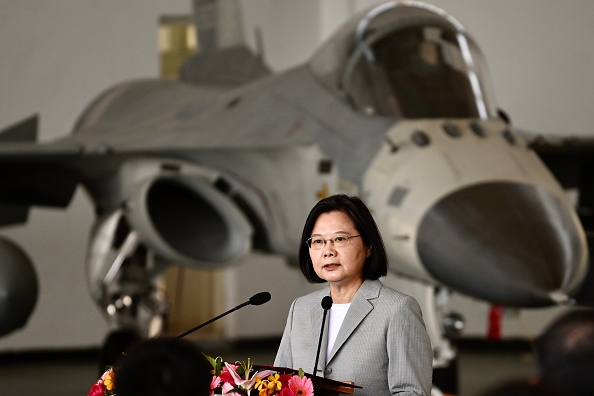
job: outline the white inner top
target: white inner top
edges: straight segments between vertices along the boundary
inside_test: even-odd
[[[339,331],[348,310],[351,304],[347,303],[348,304],[333,304],[330,310],[328,332],[327,359],[329,358],[331,352],[333,347]]]

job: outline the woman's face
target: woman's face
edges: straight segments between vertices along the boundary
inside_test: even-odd
[[[341,211],[332,211],[334,212],[324,213],[319,216],[316,221],[312,231],[312,237],[320,237],[327,240],[323,248],[316,250],[310,247],[309,252],[313,264],[314,270],[319,277],[327,281],[332,285],[339,286],[346,286],[352,283],[361,283],[363,278],[362,274],[366,258],[370,256],[372,250],[364,244],[361,237],[350,238],[346,246],[338,247],[334,246],[334,243],[328,240],[338,234],[353,236],[360,235],[349,216],[345,213]]]

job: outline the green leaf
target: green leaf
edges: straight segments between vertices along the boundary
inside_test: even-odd
[[[202,352],[203,356],[205,356],[205,357],[209,362],[213,368],[214,369],[216,368],[216,364],[215,359],[214,359],[211,357],[207,355]]]
[[[219,376],[221,373],[223,361],[222,358],[218,357],[215,359],[207,355],[202,352],[203,356],[207,359],[213,368],[215,375]]]
[[[244,362],[239,366],[243,369],[243,373],[239,375],[243,377],[242,378],[248,379],[248,376],[252,369],[252,365],[250,357],[249,359],[248,357],[247,362],[248,363]]]
[[[299,372],[298,374],[300,378],[303,378],[305,375],[305,373],[303,369],[301,368],[300,367]]]
[[[221,374],[223,362],[223,359],[219,357],[217,357],[215,361],[216,361],[215,373],[218,377]]]
[[[248,394],[247,390],[239,387],[234,387],[234,388],[228,391],[227,393],[237,393],[241,394],[245,396],[248,396]]]

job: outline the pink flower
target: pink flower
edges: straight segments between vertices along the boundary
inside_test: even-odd
[[[229,383],[224,383],[222,387],[222,395],[229,396],[242,396],[238,393],[234,392],[230,392],[234,387],[235,386]]]
[[[249,377],[249,373],[245,373],[246,378],[244,379],[240,376],[232,366],[225,362],[225,365],[232,376],[235,382],[236,386],[249,392],[253,387],[256,381],[257,373],[254,373],[250,379]]]
[[[230,383],[233,385],[236,385],[235,381],[233,377],[229,371],[227,367],[223,367],[223,369],[219,377],[223,382]],[[229,365],[233,370],[237,370],[238,366],[240,365],[230,364]]]
[[[104,394],[103,386],[98,383],[92,386],[87,396],[104,396],[105,392]]]
[[[210,395],[213,395],[214,393],[214,389],[218,388],[220,386],[221,382],[221,378],[217,376],[213,376],[210,386]]]
[[[296,396],[294,392],[291,389],[287,388],[283,388],[280,393],[280,396]]]
[[[289,381],[288,384],[289,388],[298,396],[313,396],[314,391],[312,382],[309,378],[305,377],[299,377],[298,375],[294,375]]]
[[[257,372],[257,376],[260,378],[265,378],[276,373],[275,371],[269,370],[265,370]]]

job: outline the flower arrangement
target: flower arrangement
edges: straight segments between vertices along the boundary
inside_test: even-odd
[[[296,373],[286,373],[268,369],[256,370],[249,359],[247,363],[233,364],[225,362],[219,357],[215,359],[204,355],[213,367],[213,375],[210,386],[210,394],[217,396],[296,396],[314,396],[313,384],[310,378],[306,377],[302,369]],[[87,396],[117,396],[114,390],[114,384],[117,368],[113,366],[106,366],[106,370],[97,383],[93,384]]]
[[[105,373],[101,377],[96,384],[92,385],[91,389],[88,394],[88,396],[116,396],[114,390],[115,370],[113,366],[107,366]]]
[[[215,359],[205,355],[207,359],[211,364],[213,368],[213,375],[210,388],[210,395],[243,396],[314,396],[313,382],[307,377],[301,368],[297,374],[291,373],[285,373],[267,369],[257,371],[252,365],[249,358],[247,363],[235,364],[231,364],[224,362],[220,357]]]

